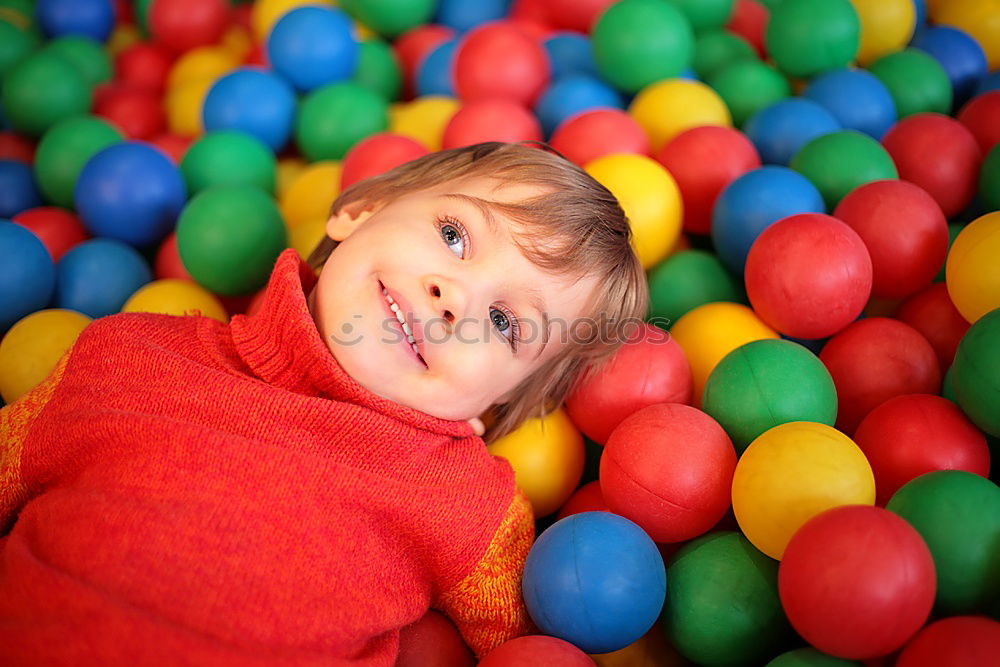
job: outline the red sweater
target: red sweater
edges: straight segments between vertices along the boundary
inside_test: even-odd
[[[534,530],[530,505],[516,487],[509,463],[491,456],[467,423],[440,419],[376,396],[350,378],[322,342],[305,302],[316,277],[291,249],[278,258],[261,311],[225,324],[209,318],[125,313],[98,319],[87,328],[44,383],[0,413],[0,665],[147,664],[244,665],[393,665],[401,629],[435,606],[449,615],[477,655],[532,629],[521,598],[520,577]]]

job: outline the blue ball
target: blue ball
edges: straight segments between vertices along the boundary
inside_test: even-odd
[[[301,91],[310,91],[323,85],[351,78],[356,70],[360,51],[359,45],[353,34],[353,23],[341,10],[330,7],[307,6],[292,10],[281,17],[270,33],[267,40],[267,54],[272,67]]]
[[[485,22],[502,19],[506,17],[512,0],[477,0],[473,2],[466,0],[440,0],[434,22],[454,29],[458,33],[462,33]]]
[[[453,75],[453,68],[458,39],[453,38],[443,42],[430,51],[418,64],[415,79],[415,88],[418,96],[437,95],[455,97],[455,87]]]
[[[775,164],[787,166],[795,154],[807,143],[816,137],[843,129],[840,123],[825,107],[813,101],[801,98],[787,98],[757,112],[748,119],[744,127],[744,132],[756,147],[764,164]]]
[[[586,75],[577,74],[564,77],[553,82],[541,95],[536,103],[534,111],[546,136],[550,136],[565,120],[580,113],[598,108],[607,108],[624,109],[623,102],[618,92],[600,79]]]
[[[52,299],[56,282],[56,269],[49,253],[39,238],[25,227],[7,220],[0,220],[0,335],[20,319],[36,311],[46,308]]]
[[[543,45],[549,57],[551,69],[551,76],[553,80],[572,74],[583,74],[597,77],[598,73],[589,37],[573,32],[560,32],[544,40]]]
[[[0,160],[0,218],[9,218],[25,210],[36,207],[41,206],[43,202],[36,185],[32,167],[20,161],[14,160]]]
[[[76,310],[89,316],[95,318],[117,313],[133,293],[153,279],[152,273],[145,259],[133,247],[112,239],[101,238],[86,241],[75,246],[65,253],[56,266],[56,278],[55,303],[56,307]]]
[[[909,44],[913,44],[915,40],[919,38],[927,27],[927,9],[925,0],[913,0],[915,11],[915,18],[916,18],[914,31]]]
[[[912,43],[915,47],[929,54],[941,64],[951,82],[954,96],[954,107],[957,108],[972,96],[980,82],[986,77],[989,72],[987,58],[980,44],[967,33],[957,28],[942,25],[928,28]]]
[[[180,170],[163,152],[144,142],[130,141],[111,145],[92,156],[86,163],[81,171],[74,189],[74,201],[85,227],[94,236],[111,238],[142,248],[158,243],[172,230],[186,200],[186,187]]]
[[[255,137],[275,151],[282,149],[287,143],[292,131],[296,110],[296,98],[293,88],[281,77],[259,68],[246,67],[237,69],[222,77],[210,88],[203,105],[203,121],[206,132],[221,130],[238,130]]]
[[[877,140],[881,140],[882,136],[897,120],[897,111],[893,100],[887,88],[877,77],[865,70],[844,68],[824,73],[812,81],[804,91],[803,96],[824,106],[840,122],[844,129],[854,129],[865,133]]]
[[[35,10],[35,15],[42,30],[46,36],[53,38],[70,35],[82,35],[100,42],[106,41],[112,32],[115,22],[115,10],[112,0],[38,0]]]
[[[806,177],[786,167],[776,166],[766,166],[743,174],[723,189],[713,206],[711,236],[717,253],[724,264],[736,276],[743,277],[746,258],[753,243],[764,230],[776,221],[797,213],[826,213],[824,202],[818,190]]]
[[[639,526],[624,517],[606,512],[583,512],[557,521],[540,535],[529,552],[523,573],[522,591],[529,614],[544,634],[564,639],[587,653],[603,653],[618,650],[636,641],[652,627],[662,610],[666,592],[666,578],[663,560],[655,544]]]

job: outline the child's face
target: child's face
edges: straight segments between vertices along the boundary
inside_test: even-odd
[[[440,418],[457,420],[476,418],[567,344],[572,321],[582,315],[583,305],[597,284],[590,276],[576,282],[544,272],[522,255],[507,231],[515,224],[494,209],[490,211],[497,227],[495,235],[477,200],[512,203],[543,193],[537,186],[504,184],[489,178],[471,178],[401,197],[384,206],[359,212],[343,210],[328,221],[327,235],[341,242],[326,262],[309,303],[320,334],[339,363],[359,384],[376,394]],[[421,356],[414,352],[382,291],[383,285],[404,314]],[[547,345],[542,337],[543,312],[550,323]],[[517,319],[521,340],[512,343]]]

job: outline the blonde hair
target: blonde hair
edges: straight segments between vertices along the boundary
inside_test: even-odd
[[[427,154],[384,173],[349,186],[332,202],[331,215],[350,205],[386,203],[399,197],[459,179],[476,176],[538,185],[546,192],[516,203],[493,202],[491,206],[520,225],[511,233],[522,254],[538,267],[553,274],[576,277],[596,276],[598,285],[587,301],[585,312],[611,325],[596,327],[578,338],[579,328],[575,328],[568,344],[509,392],[509,400],[493,405],[483,417],[486,425],[485,442],[490,443],[516,429],[526,418],[541,417],[559,407],[576,384],[599,370],[624,343],[630,332],[622,325],[639,322],[647,313],[648,291],[645,274],[632,247],[632,233],[627,219],[615,196],[587,173],[546,146],[489,142]],[[338,243],[325,236],[306,260],[318,272]]]

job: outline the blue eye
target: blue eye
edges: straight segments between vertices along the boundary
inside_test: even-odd
[[[460,229],[460,225],[446,219],[438,222],[440,222],[439,232],[448,247],[454,251],[457,247],[456,255],[460,258],[464,257],[465,253],[465,242],[464,229]]]
[[[496,328],[509,342],[512,348],[516,351],[519,337],[519,328],[517,320],[515,316],[495,307],[491,307],[490,312],[490,317],[493,324]],[[510,329],[509,337],[505,332]]]

